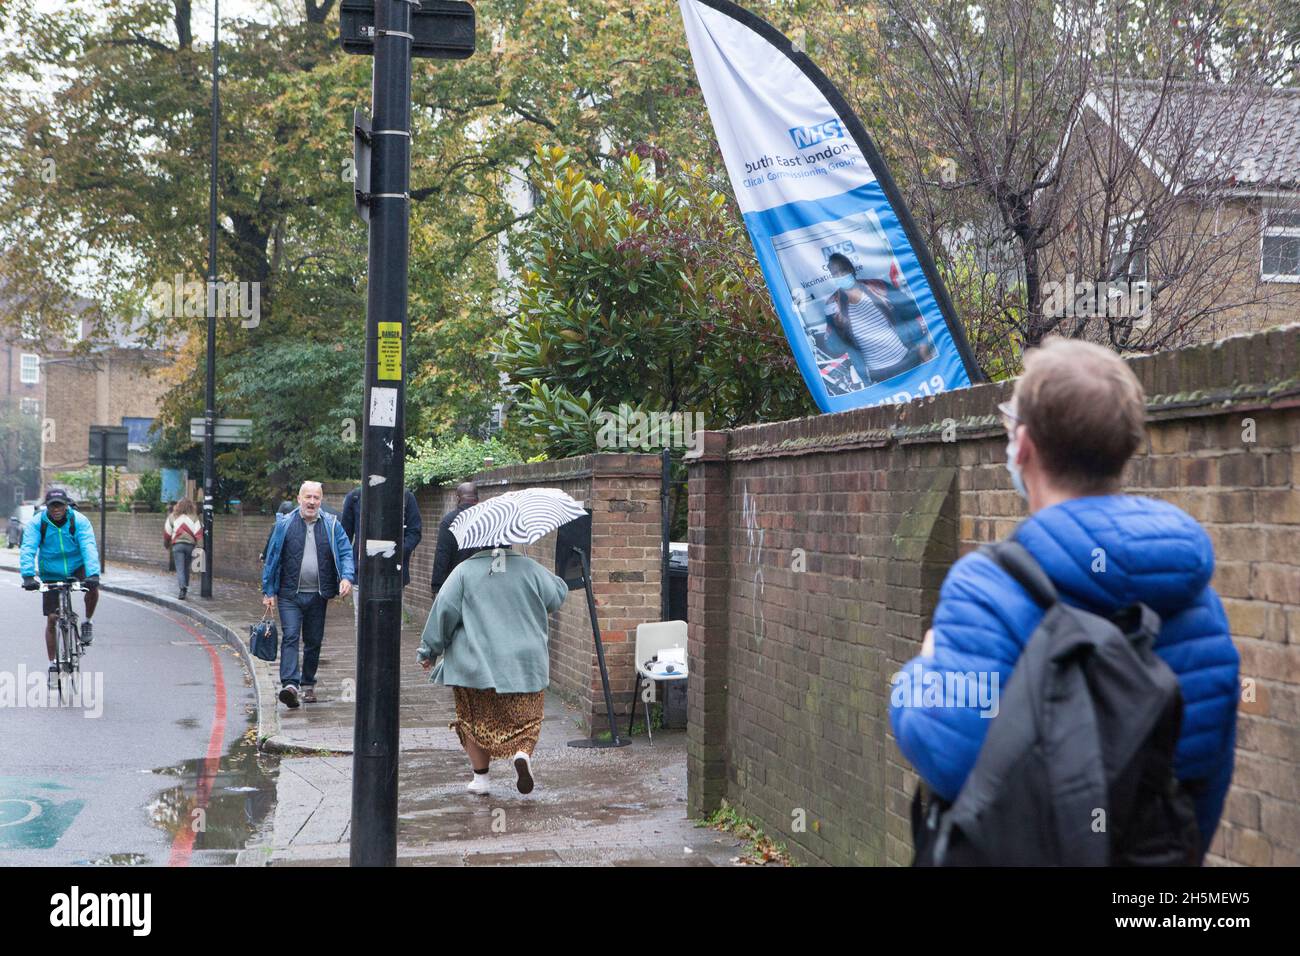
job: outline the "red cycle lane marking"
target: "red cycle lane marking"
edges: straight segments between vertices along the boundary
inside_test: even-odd
[[[160,614],[195,637],[207,651],[213,672],[215,700],[213,718],[207,753],[203,761],[196,789],[195,800],[190,816],[173,840],[169,866],[180,867],[189,865],[196,834],[194,827],[193,810],[206,810],[223,751],[226,717],[226,696],[223,672],[220,660],[213,645],[198,631],[189,625],[168,615]]]

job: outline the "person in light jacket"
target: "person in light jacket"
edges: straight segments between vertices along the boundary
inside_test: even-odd
[[[417,658],[426,671],[432,670],[431,683],[453,687],[457,719],[449,726],[456,731],[474,772],[467,789],[476,794],[489,794],[489,767],[491,759],[513,759],[519,793],[529,793],[534,788],[530,758],[539,738],[543,714],[544,692],[549,683],[548,614],[561,607],[569,590],[566,582],[531,558],[504,547],[479,552],[458,564],[442,586],[425,626]],[[442,656],[435,669],[433,659]]]
[[[178,587],[178,597],[181,601],[186,599],[190,575],[192,554],[203,540],[203,529],[195,503],[190,498],[186,497],[177,501],[166,521],[164,529],[164,541],[173,554]]]

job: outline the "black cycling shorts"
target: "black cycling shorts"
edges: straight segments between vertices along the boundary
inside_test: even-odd
[[[60,592],[56,590],[42,592],[43,608],[43,615],[48,617],[59,613]],[[85,581],[86,575],[84,566],[73,572],[72,577],[81,582]],[[57,583],[43,580],[43,584]]]

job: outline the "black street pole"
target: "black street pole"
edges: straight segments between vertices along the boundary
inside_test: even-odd
[[[213,515],[215,480],[215,417],[217,237],[217,171],[219,116],[219,0],[214,0],[210,156],[209,262],[208,270],[206,378],[204,445],[203,544],[204,554],[200,594],[204,598],[212,597],[213,559]]]
[[[102,439],[101,476],[100,518],[99,561],[102,571],[106,564],[106,486],[107,450],[108,437],[106,434]]]
[[[350,856],[352,866],[393,866],[396,862],[398,778],[400,642],[401,638],[404,482],[404,379],[407,327],[410,132],[411,4],[408,0],[375,0],[375,14],[370,215],[362,490],[358,551],[361,606],[357,638],[357,681]]]
[[[670,568],[671,504],[670,500],[671,486],[671,451],[665,447],[662,452],[661,497],[661,611],[660,621],[669,621],[670,607],[670,590],[669,586]]]

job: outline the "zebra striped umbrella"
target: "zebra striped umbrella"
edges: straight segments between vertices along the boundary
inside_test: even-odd
[[[586,514],[580,504],[565,492],[548,487],[505,493],[469,507],[454,520],[450,528],[461,549],[494,547],[502,545],[531,544],[563,525]]]

